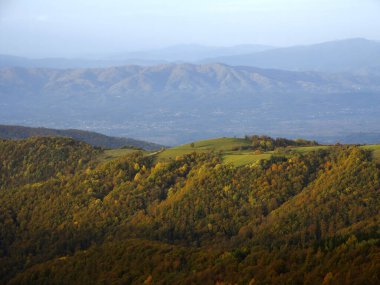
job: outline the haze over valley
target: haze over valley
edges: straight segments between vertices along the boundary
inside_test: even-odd
[[[264,48],[252,54],[219,58],[213,63],[196,63],[211,60],[197,58],[195,63],[166,63],[143,66],[139,65],[123,65],[114,67],[88,68],[85,63],[81,68],[61,68],[59,61],[46,59],[42,61],[21,59],[14,61],[9,58],[0,62],[0,96],[2,100],[0,122],[6,124],[63,128],[76,128],[96,131],[110,135],[131,137],[168,145],[174,145],[200,139],[223,136],[241,136],[252,133],[266,134],[277,136],[297,137],[301,136],[326,142],[345,141],[345,137],[351,136],[350,142],[355,142],[354,135],[358,134],[356,142],[362,142],[366,135],[380,133],[378,108],[380,101],[378,94],[380,87],[380,46],[378,42],[361,39],[353,39],[315,45],[282,49]],[[185,47],[175,47],[140,54],[140,61],[154,60],[158,62],[170,62],[169,53],[177,60]],[[183,60],[215,52],[232,53],[231,49],[194,49],[187,47]],[[220,60],[231,64],[233,59],[252,58],[235,62],[238,66],[216,62]],[[252,46],[239,47],[235,52],[250,50]],[[257,63],[261,68],[239,65]],[[283,69],[272,69],[279,66]],[[71,60],[78,64],[82,62]]]

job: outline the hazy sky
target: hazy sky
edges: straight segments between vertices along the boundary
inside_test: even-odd
[[[0,0],[0,53],[38,57],[47,56],[75,56],[155,48],[179,44],[198,44],[216,46],[228,46],[240,44],[263,44],[283,46],[321,42],[330,40],[357,37],[380,40],[380,0],[192,0],[186,1],[174,0]]]

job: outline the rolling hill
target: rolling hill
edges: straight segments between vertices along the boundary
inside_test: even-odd
[[[157,153],[156,160],[160,162],[167,162],[181,156],[190,154],[194,152],[199,153],[216,153],[220,155],[224,164],[231,164],[235,166],[251,165],[256,163],[261,160],[266,160],[270,159],[274,156],[280,155],[285,156],[291,156],[295,153],[299,153],[303,154],[314,151],[328,149],[333,145],[320,145],[316,142],[310,141],[302,141],[297,143],[297,140],[290,140],[282,147],[277,147],[268,149],[257,147],[252,147],[252,140],[245,138],[225,138],[220,138],[198,141],[188,144],[173,147],[165,149]],[[376,144],[372,145],[364,145],[360,146],[361,149],[371,151],[375,162],[380,164],[380,144]]]
[[[31,137],[44,137],[48,136],[53,137],[65,137],[72,138],[79,141],[85,142],[91,145],[99,147],[108,148],[134,147],[143,149],[148,150],[160,150],[163,146],[156,144],[129,138],[113,137],[107,136],[99,133],[80,130],[69,129],[65,130],[61,130],[45,128],[36,128],[20,126],[0,125],[0,139],[23,139]]]
[[[162,153],[151,155],[141,152],[126,152],[119,157],[109,160],[98,160],[103,151],[69,138],[34,138],[0,141],[0,259],[0,283],[5,284],[260,284],[337,284],[374,285],[380,282],[379,188],[379,167],[370,151],[355,146],[341,145],[321,148],[303,140],[294,141],[253,136],[244,139],[226,138],[195,142],[175,149],[177,156],[173,159],[156,161]],[[269,158],[237,167],[223,161],[226,153],[250,146],[257,150],[273,150],[275,154]],[[287,143],[297,151],[285,152]],[[379,146],[364,146],[373,150],[379,150]],[[186,154],[189,147],[198,151]]]

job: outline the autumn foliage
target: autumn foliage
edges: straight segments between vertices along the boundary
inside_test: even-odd
[[[20,141],[0,141],[0,284],[11,284],[380,284],[380,195],[379,168],[372,160],[371,153],[352,146],[338,146],[306,153],[279,154],[255,164],[239,167],[223,164],[217,153],[189,154],[164,163],[138,152],[107,162],[98,162],[97,157],[101,151],[86,144],[63,138],[34,138]]]

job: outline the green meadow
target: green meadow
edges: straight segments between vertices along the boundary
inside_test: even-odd
[[[380,163],[380,144],[378,145],[367,145],[361,146],[361,148],[369,150],[371,150],[373,153],[374,160],[378,163]]]
[[[233,165],[237,167],[255,163],[260,160],[265,160],[270,158],[274,153],[274,151],[263,152],[251,150],[244,150],[244,147],[250,146],[250,142],[242,138],[217,138],[213,139],[199,141],[170,148],[157,152],[148,152],[144,151],[145,155],[150,156],[155,156],[156,161],[165,162],[193,152],[213,152],[221,154],[224,163]],[[99,157],[99,161],[109,161],[128,154],[139,151],[135,149],[115,149],[105,150]],[[304,153],[328,148],[328,145],[322,145],[319,146],[289,147],[285,150],[290,151]],[[372,150],[375,160],[380,164],[380,145],[365,145],[360,147],[364,149]],[[280,153],[278,154],[288,156],[288,154]]]
[[[100,154],[99,158],[97,159],[100,161],[108,161],[116,159],[116,158],[131,154],[131,153],[139,151],[140,150],[126,148],[123,148],[119,149],[110,149],[104,150],[104,152]]]

